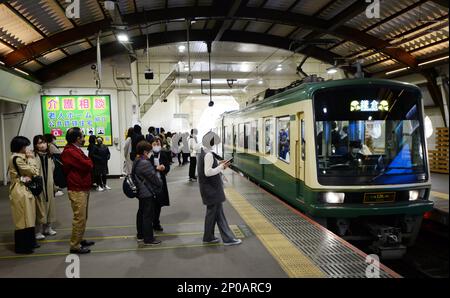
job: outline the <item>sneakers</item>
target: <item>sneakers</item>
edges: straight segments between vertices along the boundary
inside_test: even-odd
[[[65,195],[63,194],[65,193],[60,190],[59,190],[55,193],[55,197],[59,197]]]
[[[36,240],[42,240],[46,238],[43,234],[39,232],[40,233],[36,233],[35,236]]]
[[[89,248],[85,247],[81,247],[78,249],[70,249],[70,253],[77,254],[87,254],[91,252],[91,250]]]
[[[143,242],[144,240],[145,239],[141,238],[136,237],[136,241],[139,243]]]
[[[44,235],[53,236],[57,234],[56,230],[55,232],[50,226],[48,227],[44,230]]]
[[[102,192],[106,189],[101,188],[103,187],[98,186],[96,189],[97,192]]]
[[[203,243],[208,244],[215,243],[219,243],[220,242],[219,238],[214,238],[213,240],[209,241],[203,241]]]
[[[189,181],[194,182],[198,181],[197,180],[197,178],[189,178]]]
[[[154,239],[156,240],[151,241],[153,242],[147,243],[144,242],[144,246],[153,246],[160,245],[162,242],[159,240],[158,240]]]
[[[107,185],[105,185],[105,189],[110,190],[112,189]]]
[[[230,242],[224,242],[224,244],[225,246],[238,245],[242,243],[242,240],[238,239],[234,239]]]

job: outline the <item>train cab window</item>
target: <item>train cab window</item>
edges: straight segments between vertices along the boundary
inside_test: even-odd
[[[274,140],[273,142],[274,130],[274,123],[273,119],[265,119],[264,124],[264,136],[265,144],[264,153],[267,155],[271,155],[273,152],[273,146]]]
[[[419,91],[412,88],[400,86],[373,86],[357,87],[350,86],[327,90],[321,90],[314,95],[315,125],[318,175],[319,183],[326,185],[336,185],[346,184],[350,185],[379,184],[414,183],[426,175],[425,150],[425,142],[423,134],[423,119],[420,106],[421,95]]]
[[[289,163],[290,161],[290,118],[288,115],[287,117],[277,118],[277,122],[278,152],[278,158],[283,161]]]

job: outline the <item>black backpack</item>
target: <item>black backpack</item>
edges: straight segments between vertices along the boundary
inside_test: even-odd
[[[137,184],[135,182],[134,176],[135,171],[135,167],[136,167],[139,161],[138,161],[133,164],[133,165],[131,174],[128,174],[125,178],[123,182],[123,191],[125,195],[129,198],[137,198],[138,192]]]
[[[30,181],[23,183],[34,196],[39,196],[43,191],[44,186],[43,183],[43,177],[41,176],[33,176]],[[13,163],[16,170],[19,176],[21,176],[16,160],[17,160],[18,156],[13,157]]]

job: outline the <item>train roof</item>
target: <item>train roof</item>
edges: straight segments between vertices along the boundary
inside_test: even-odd
[[[269,97],[261,101],[253,103],[238,111],[228,112],[222,116],[231,116],[234,114],[245,112],[250,112],[256,110],[285,105],[304,100],[312,99],[313,94],[318,90],[337,87],[365,85],[388,85],[394,87],[406,88],[404,87],[414,88],[420,90],[417,86],[407,83],[393,80],[366,78],[359,79],[349,79],[333,80],[321,82],[314,82],[304,83],[296,87],[287,90]]]

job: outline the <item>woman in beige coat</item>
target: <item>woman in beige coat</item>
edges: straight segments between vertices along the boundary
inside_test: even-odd
[[[45,235],[52,236],[57,233],[52,228],[51,224],[56,221],[55,210],[55,188],[53,175],[55,166],[51,155],[49,151],[48,143],[43,135],[38,135],[33,138],[33,142],[35,157],[40,174],[44,180],[42,193],[36,198],[36,239],[39,240],[45,239]]]
[[[34,155],[31,150],[27,150],[27,147],[31,145],[30,141],[26,138],[22,136],[15,136],[11,142],[11,149],[12,155],[9,162],[9,174],[11,182],[10,184],[9,195],[13,219],[15,226],[15,252],[25,254],[33,253],[33,250],[40,246],[36,243],[35,234],[36,208],[35,197],[27,188],[24,183],[31,180],[32,177],[39,175],[39,172]]]

